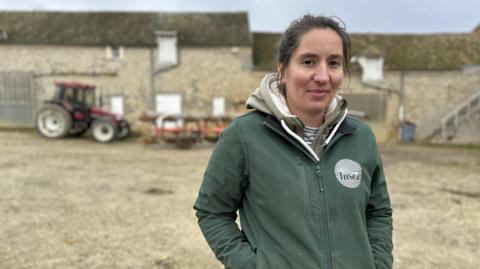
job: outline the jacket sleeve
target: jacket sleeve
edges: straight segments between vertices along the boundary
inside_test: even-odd
[[[209,245],[214,252],[216,257],[229,269],[252,269],[256,268],[256,255],[244,235],[240,230],[236,222],[237,212],[241,205],[245,189],[248,184],[248,180],[245,174],[246,169],[245,166],[246,155],[243,149],[237,125],[231,124],[224,132],[217,143],[214,149],[206,170],[204,176],[197,199],[194,205],[200,228]]]
[[[376,269],[392,269],[393,261],[392,251],[393,247],[392,240],[392,210],[390,206],[390,201],[386,183],[383,170],[383,166],[378,151],[376,144],[374,148],[376,163],[371,185],[371,192],[369,201],[366,210],[367,229],[375,263]]]

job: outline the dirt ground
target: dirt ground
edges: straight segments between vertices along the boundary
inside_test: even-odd
[[[86,139],[45,140],[33,132],[17,131],[0,131],[0,268],[184,268],[188,269],[223,268],[212,255],[197,226],[192,207],[203,173],[211,151],[211,147],[201,147],[186,151],[142,145],[136,138],[105,145]],[[480,257],[480,149],[394,145],[381,148],[394,211],[394,246],[395,268],[479,268]]]

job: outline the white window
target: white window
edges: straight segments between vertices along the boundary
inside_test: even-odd
[[[120,60],[124,58],[124,48],[121,46],[107,46],[106,51],[106,55],[107,59]]]
[[[111,111],[116,114],[121,115],[125,114],[124,113],[124,97],[122,96],[112,96],[110,100],[111,102]]]
[[[8,33],[5,31],[0,31],[0,40],[7,40],[8,38]]]
[[[384,61],[383,57],[358,57],[358,62],[362,68],[362,81],[382,80],[383,78],[383,65]]]
[[[180,94],[157,94],[156,97],[156,112],[160,114],[169,114],[180,115],[182,111],[182,107],[181,105],[182,99]]]
[[[463,72],[468,73],[480,73],[480,64],[467,64],[469,65],[464,65],[463,68]]]
[[[156,34],[157,38],[158,54],[158,62],[161,68],[169,67],[177,64],[178,62],[177,36],[177,33],[173,31],[157,31]]]
[[[225,98],[223,97],[214,97],[212,101],[212,105],[213,109],[212,114],[216,116],[223,115],[225,115]]]

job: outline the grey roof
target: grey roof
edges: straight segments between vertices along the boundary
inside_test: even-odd
[[[473,32],[476,34],[480,34],[480,23],[479,26],[478,24],[476,28],[474,28]]]
[[[391,34],[351,34],[352,55],[365,55],[371,48],[375,48],[375,54],[379,54],[384,56],[384,67],[388,70],[446,70],[461,69],[464,65],[480,64],[480,35],[477,31],[470,33],[448,34],[403,34],[399,35]],[[254,61],[255,67],[259,69],[271,70],[275,70],[276,64],[276,55],[281,34],[277,33],[253,33]]]
[[[10,11],[8,12],[0,12],[0,33],[6,33],[7,38],[0,38],[0,44],[50,44],[73,45],[112,45],[135,46],[151,46],[156,44],[155,31],[177,31],[178,35],[179,46],[251,46],[251,38],[247,13],[243,12],[221,13],[176,13],[124,12],[19,12]]]

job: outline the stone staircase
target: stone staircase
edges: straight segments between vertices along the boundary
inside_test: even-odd
[[[474,114],[480,112],[480,91],[478,91],[456,107],[450,112],[441,118],[440,123],[441,121],[441,136],[444,141],[449,141],[456,136],[456,134],[460,125],[467,120],[473,117]]]
[[[473,115],[480,112],[480,91],[477,91],[460,104],[436,109],[427,114],[417,126],[417,138],[422,141],[431,141],[433,138],[439,136],[442,142],[447,142],[455,137],[460,126],[466,121],[470,119],[474,119]]]

